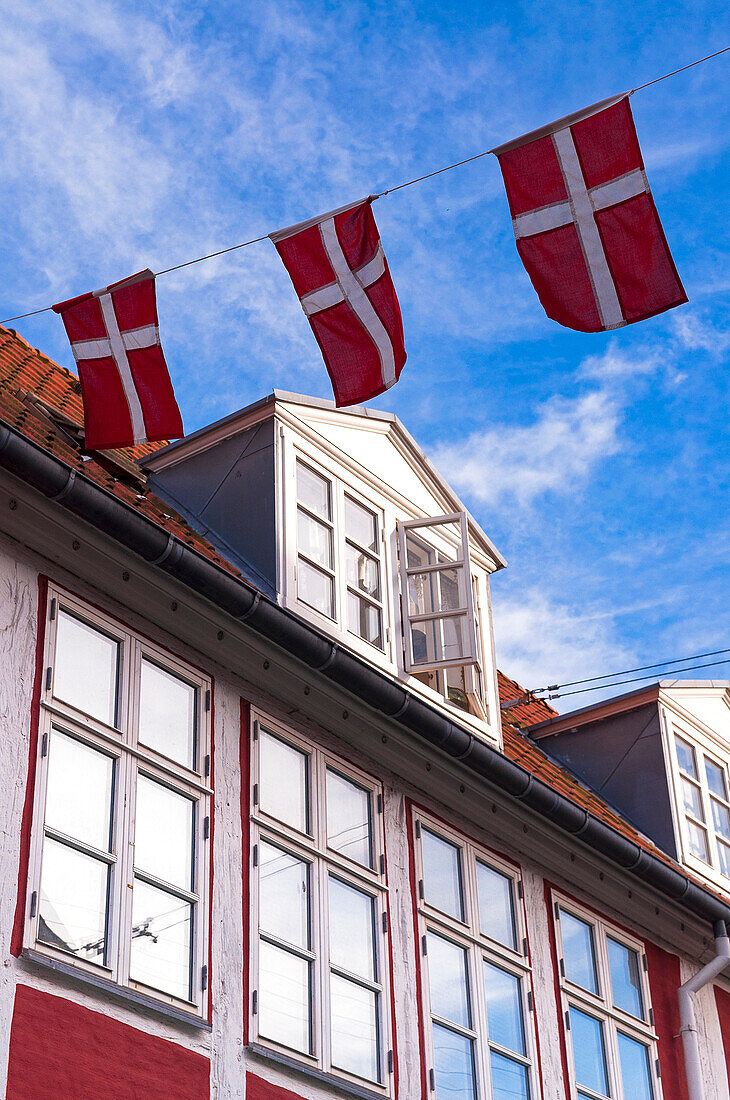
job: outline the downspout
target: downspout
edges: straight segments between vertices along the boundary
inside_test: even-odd
[[[681,986],[678,991],[680,1022],[680,1032],[683,1044],[689,1100],[706,1100],[706,1094],[700,1065],[699,1042],[693,999],[695,993],[711,982],[730,962],[730,940],[724,920],[717,920],[714,925],[715,943],[717,954],[705,967]]]

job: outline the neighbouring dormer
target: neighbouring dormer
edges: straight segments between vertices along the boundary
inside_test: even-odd
[[[726,893],[730,895],[730,681],[665,680],[637,691],[533,726],[529,732],[543,750],[573,771],[670,855]]]
[[[493,651],[489,576],[506,562],[395,416],[362,408],[336,409],[333,403],[276,391],[267,398],[152,455],[147,463],[151,487],[267,595],[349,648],[500,744],[501,730]]]

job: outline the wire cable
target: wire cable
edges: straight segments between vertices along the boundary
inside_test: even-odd
[[[547,699],[556,699],[592,691],[601,691],[610,689],[627,684],[652,679],[652,676],[648,675],[622,680],[616,681],[610,684],[604,684],[593,687],[586,687],[567,692],[559,692],[548,696]],[[678,673],[722,665],[730,663],[730,657],[719,661],[708,662],[692,666],[667,670],[663,676],[669,676]]]
[[[689,656],[685,658],[675,658],[662,661],[653,664],[615,671],[609,674],[604,674],[575,681],[556,684],[530,690],[530,694],[538,694],[557,690],[564,687],[572,687],[595,682],[604,679],[612,679],[613,677],[626,675],[637,672],[660,668],[668,664],[677,664],[689,661],[699,660],[709,657],[719,656],[730,652],[730,648],[717,651],[712,651]]]

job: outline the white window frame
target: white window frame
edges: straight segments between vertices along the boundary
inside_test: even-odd
[[[249,1014],[251,1043],[311,1070],[328,1080],[346,1082],[366,1095],[393,1097],[393,1064],[390,971],[390,936],[384,838],[382,786],[379,782],[270,716],[255,710],[251,714],[250,818],[251,826],[249,866],[251,928],[249,949],[250,967]],[[259,1033],[258,1005],[259,993],[258,954],[259,938],[259,898],[258,849],[261,841],[271,843],[310,865],[310,920],[311,950],[299,952],[312,962],[311,1017],[312,1053],[306,1054],[278,1043]],[[355,1075],[332,1065],[330,1036],[329,973],[338,969],[330,964],[329,951],[327,889],[330,874],[375,898],[374,946],[377,981],[360,983],[378,991],[379,1013],[379,1083]],[[259,805],[259,748],[262,729],[308,756],[309,835],[267,814]],[[372,869],[367,868],[327,846],[326,777],[329,769],[369,791],[371,801]]]
[[[676,793],[676,810],[685,862],[704,876],[714,878],[726,890],[730,877],[722,871],[718,851],[722,835],[715,828],[712,804],[715,800],[730,811],[730,800],[723,800],[710,791],[704,762],[708,761],[720,768],[724,776],[726,791],[730,794],[730,769],[727,756],[719,747],[710,743],[695,732],[673,720],[668,722],[669,730],[668,742]],[[698,789],[703,812],[704,820],[698,818],[688,810],[684,803],[682,787],[684,778]],[[704,861],[692,851],[689,834],[688,821],[704,831],[707,844],[709,862]],[[680,767],[677,749],[677,738],[687,743],[693,750],[697,771],[697,778],[692,777]],[[730,841],[725,840],[726,845],[730,850]]]
[[[60,587],[50,584],[47,597],[43,687],[41,691],[34,798],[24,936],[24,947],[88,975],[92,981],[108,982],[180,1012],[202,1018],[207,1017],[208,991],[210,824],[212,790],[208,784],[211,736],[211,680],[189,665]],[[115,759],[110,867],[107,923],[107,963],[103,965],[84,960],[38,939],[40,891],[49,757],[48,748],[53,728]],[[134,847],[136,777],[139,772],[194,800],[193,889],[187,890],[165,884],[165,890],[193,904],[191,998],[179,998],[130,977],[133,885],[135,876]],[[65,611],[119,642],[116,726],[110,726],[53,696],[58,611]],[[188,683],[196,689],[197,759],[193,770],[138,742],[140,670],[143,657]],[[141,871],[138,877],[154,886],[157,880]],[[70,846],[83,853],[85,844],[75,840]]]
[[[542,1094],[537,1048],[532,971],[526,934],[521,871],[427,813],[413,807],[413,845],[416,876],[418,927],[418,953],[421,978],[424,1048],[430,1095],[435,1090],[435,1064],[431,1021],[438,1020],[431,1011],[428,967],[427,934],[434,931],[466,950],[468,993],[473,1019],[472,1028],[458,1028],[450,1021],[445,1026],[473,1040],[475,1088],[478,1100],[491,1100],[490,1050],[503,1050],[489,1041],[486,999],[482,974],[483,960],[492,963],[519,979],[526,1055],[522,1057],[514,1052],[504,1050],[505,1055],[527,1068],[530,1098],[537,1100]],[[464,917],[463,921],[442,912],[428,903],[421,846],[421,837],[423,828],[459,848],[460,854]],[[489,938],[480,931],[476,869],[477,860],[510,879],[516,950]]]
[[[654,1028],[646,954],[643,943],[557,891],[551,891],[553,908],[558,974],[560,989],[563,1027],[568,1055],[571,1098],[578,1098],[569,1014],[571,1006],[602,1022],[608,1080],[609,1096],[614,1100],[634,1100],[623,1093],[617,1034],[620,1030],[649,1049],[649,1074],[654,1100],[661,1100],[663,1093],[660,1073],[656,1032]],[[592,927],[598,993],[594,994],[571,982],[566,975],[560,914],[563,910]],[[610,995],[610,974],[607,941],[608,937],[637,953],[645,1019],[641,1020],[613,1005]],[[601,1097],[585,1086],[581,1086],[581,1095]]]

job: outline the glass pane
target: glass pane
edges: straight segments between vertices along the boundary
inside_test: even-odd
[[[577,1084],[592,1089],[601,1096],[608,1096],[607,1073],[602,1023],[572,1006],[569,1011],[574,1062]]]
[[[301,601],[331,618],[334,618],[334,585],[332,577],[299,558],[297,566],[298,588],[298,597]]]
[[[346,573],[348,585],[361,591],[376,599],[380,600],[379,567],[378,561],[362,552],[347,542],[346,547]]]
[[[371,838],[371,793],[333,771],[327,768],[326,790],[327,800],[327,842],[329,847],[367,867],[372,867]]]
[[[708,784],[711,792],[723,799],[727,800],[727,792],[724,771],[720,766],[711,761],[706,759],[705,766]]]
[[[308,961],[261,940],[259,946],[259,1028],[262,1035],[285,1046],[306,1053],[310,1053],[310,969]]]
[[[652,1100],[653,1094],[650,1075],[648,1050],[645,1045],[620,1032],[618,1032],[618,1045],[624,1096],[633,1100]]]
[[[171,673],[143,659],[141,667],[139,739],[142,743],[189,768],[195,767],[196,749],[196,710],[197,692],[195,688]]]
[[[423,565],[446,564],[461,558],[461,528],[459,523],[448,522],[440,524],[431,525],[423,528],[424,535],[418,534],[420,527],[410,528],[406,531],[406,552],[408,569],[417,569]],[[432,537],[435,541],[440,541],[440,537],[446,537],[453,547],[445,551],[437,549],[431,542]]]
[[[332,569],[332,533],[329,527],[300,510],[298,510],[298,547],[301,553],[315,562],[328,568]]]
[[[193,888],[193,834],[194,802],[189,798],[177,793],[139,773],[137,788],[134,867],[171,884],[188,890]]]
[[[492,1050],[490,1055],[492,1094],[493,1100],[529,1100],[530,1095],[529,1090],[528,1075],[526,1067]]]
[[[382,649],[381,613],[380,609],[348,591],[347,597],[348,611],[348,629],[370,643]]]
[[[560,909],[560,918],[565,968],[567,978],[584,989],[594,993],[598,992],[595,964],[595,954],[592,929],[590,925],[562,909]]]
[[[50,739],[45,821],[46,825],[98,849],[106,851],[110,850],[111,821],[114,762],[112,758],[54,729]]]
[[[425,898],[428,903],[441,911],[463,921],[460,854],[457,847],[423,827],[421,833],[421,846],[424,878]]]
[[[693,746],[681,738],[676,736],[675,740],[678,763],[681,770],[697,779],[697,774],[695,758],[695,752]]]
[[[427,938],[428,966],[432,1013],[465,1027],[471,1027],[471,1019],[467,978],[467,964],[466,951],[459,946],[430,931]]]
[[[524,1030],[520,980],[514,975],[485,961],[484,966],[484,976],[487,1008],[489,1041],[519,1054],[525,1054]]]
[[[305,949],[309,948],[309,864],[265,842],[259,844],[260,882],[259,913],[260,928],[282,940]]]
[[[433,1029],[434,1063],[437,1100],[475,1100],[476,1096],[474,1074],[473,1045],[471,1040],[435,1023]]]
[[[331,519],[331,490],[329,481],[298,460],[297,465],[297,497],[309,510],[314,512],[326,519]]]
[[[370,550],[377,551],[378,545],[377,533],[378,529],[376,516],[371,512],[348,496],[345,496],[345,532],[347,536],[357,542],[360,546]]]
[[[682,778],[681,782],[683,803],[686,810],[702,821],[704,820],[704,814],[702,804],[700,787],[684,778]]]
[[[688,819],[685,818],[686,822],[689,844],[689,849],[692,854],[705,863],[709,863],[709,854],[706,830]]]
[[[308,832],[308,755],[262,729],[259,736],[260,752],[259,801],[262,811],[304,833]]]
[[[452,617],[411,624],[411,643],[414,664],[425,664],[446,661],[464,659],[467,654],[467,622],[465,614]]]
[[[509,877],[482,863],[477,860],[477,881],[481,932],[488,937],[513,949],[517,948],[513,907],[513,890],[512,881]]]
[[[380,1077],[378,1051],[377,995],[372,991],[332,973],[330,978],[332,1065],[370,1081],[378,1081]]]
[[[607,936],[609,965],[613,998],[613,1004],[618,1008],[640,1019],[644,1018],[643,1004],[642,999],[639,958],[637,952]]]
[[[191,1000],[192,907],[189,903],[135,878],[134,882],[130,978],[184,1000]]]
[[[330,963],[363,978],[376,980],[374,950],[374,922],[373,915],[374,903],[372,897],[331,876],[329,880],[330,946]]]
[[[464,570],[460,565],[435,572],[410,575],[408,579],[409,605],[410,613],[414,615],[427,614],[447,610],[456,610],[465,606],[463,587]]]
[[[55,658],[53,693],[55,697],[68,703],[89,715],[111,726],[115,726],[119,646],[118,642],[62,610],[59,609]]]
[[[713,798],[711,800],[713,821],[716,832],[730,841],[730,814],[726,806],[718,802]]]
[[[40,893],[38,938],[48,944],[92,962],[103,964],[105,960],[106,917],[108,888],[108,865],[46,837],[43,848]]]
[[[725,876],[730,877],[730,847],[721,841],[718,841],[718,849],[720,869]]]

